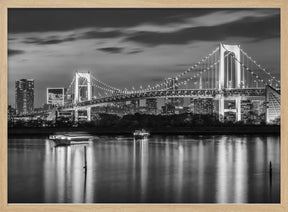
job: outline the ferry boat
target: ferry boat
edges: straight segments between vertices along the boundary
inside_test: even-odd
[[[91,136],[83,135],[68,135],[65,134],[61,135],[51,135],[50,134],[49,139],[54,141],[57,146],[63,145],[80,144],[84,144],[89,142],[92,138]]]
[[[149,138],[147,137],[151,134],[149,132],[143,129],[142,130],[138,130],[134,131],[133,135],[135,139],[144,139]]]

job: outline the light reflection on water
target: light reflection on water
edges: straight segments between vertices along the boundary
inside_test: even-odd
[[[280,199],[280,136],[226,136],[152,136],[149,140],[135,141],[131,138],[122,136],[116,137],[101,136],[94,139],[91,143],[87,144],[87,172],[84,171],[84,145],[75,145],[64,147],[55,147],[54,143],[46,139],[38,138],[9,139],[8,148],[8,203],[130,203],[144,202],[151,203],[279,203]],[[269,178],[269,164],[271,160],[273,167],[272,179]]]

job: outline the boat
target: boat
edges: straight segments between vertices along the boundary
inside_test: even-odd
[[[91,136],[83,135],[68,135],[64,134],[62,135],[51,135],[49,136],[49,140],[51,140],[55,142],[56,146],[70,145],[75,144],[85,144],[89,142],[92,138]]]
[[[134,131],[133,135],[135,139],[144,139],[149,138],[147,137],[151,134],[149,132],[144,129],[140,130],[138,130]]]

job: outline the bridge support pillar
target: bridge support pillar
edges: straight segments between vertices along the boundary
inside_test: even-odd
[[[235,100],[235,109],[232,109],[235,114],[236,118],[235,116],[236,121],[241,121],[241,96],[236,96],[238,97],[228,98],[228,100]],[[223,96],[221,96],[217,99],[219,99],[219,113],[218,111],[219,117],[219,121],[224,122],[225,110],[225,97]],[[226,109],[226,111],[228,110],[229,112],[229,109]],[[227,98],[226,99],[227,101]]]
[[[241,97],[239,96],[240,97],[236,97],[236,106],[235,104],[236,108],[236,121],[241,121]]]
[[[90,106],[87,110],[87,121],[91,121],[91,109]]]
[[[224,96],[221,96],[219,99],[219,114],[218,112],[219,116],[219,119],[222,123],[224,120]]]
[[[74,122],[78,122],[78,109],[75,109],[74,114]]]

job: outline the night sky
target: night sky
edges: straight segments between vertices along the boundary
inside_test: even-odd
[[[194,63],[206,56],[219,45],[220,41],[229,44],[240,44],[242,49],[255,59],[260,64],[279,78],[280,74],[280,9],[274,9],[8,9],[8,66],[9,88],[9,103],[14,107],[15,95],[15,81],[24,78],[33,78],[35,82],[35,107],[41,107],[46,100],[46,87],[68,87],[76,70],[88,70],[97,78],[115,87],[131,89],[132,85],[136,88],[154,84],[184,71]]]

